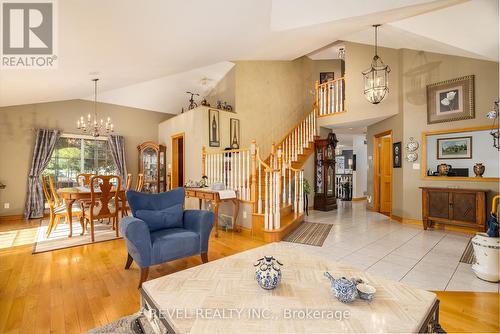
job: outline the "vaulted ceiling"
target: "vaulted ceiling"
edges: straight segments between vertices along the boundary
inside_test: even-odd
[[[372,44],[373,31],[369,28],[375,23],[384,23],[381,45],[392,47],[404,47],[492,60],[498,60],[498,0],[398,0],[335,0],[151,0],[145,1],[123,0],[58,0],[58,68],[47,70],[0,70],[0,106],[4,106],[89,97],[92,92],[91,77],[100,76],[100,101],[171,113],[179,112],[187,89],[207,89],[199,83],[207,77],[213,86],[231,67],[230,60],[291,60],[307,54],[314,58],[314,52],[340,39]]]

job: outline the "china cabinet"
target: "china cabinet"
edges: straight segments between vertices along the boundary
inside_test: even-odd
[[[315,210],[328,211],[333,210],[337,208],[336,198],[335,175],[335,150],[338,141],[334,133],[330,133],[326,139],[321,139],[315,140],[315,187],[314,208]]]
[[[167,190],[166,179],[166,147],[150,141],[147,141],[138,146],[139,160],[139,173],[144,174],[144,184],[142,188],[142,192],[155,193],[163,192]]]

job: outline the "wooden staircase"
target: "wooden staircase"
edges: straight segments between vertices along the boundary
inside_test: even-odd
[[[226,151],[220,151],[207,153],[203,148],[202,157],[203,164],[202,171],[208,178],[208,184],[215,183],[223,183],[226,189],[233,189],[237,191],[238,199],[242,202],[253,204],[252,223],[252,235],[267,242],[273,242],[281,240],[290,233],[304,221],[303,175],[303,166],[314,150],[314,141],[318,138],[316,121],[317,117],[327,116],[340,112],[344,112],[344,78],[339,78],[322,84],[316,83],[316,101],[311,110],[277,145],[273,144],[270,155],[264,159],[260,158],[259,149],[254,139],[250,148]]]

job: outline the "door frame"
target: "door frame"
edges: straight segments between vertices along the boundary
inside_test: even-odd
[[[393,135],[393,130],[392,129],[373,135],[373,204],[372,209],[377,212],[380,212],[380,175],[379,171],[380,165],[379,159],[380,155],[380,146],[381,138],[390,135],[390,154],[391,168],[393,159],[392,153]],[[389,215],[392,215],[393,195],[392,188],[390,197],[391,201],[391,205]],[[391,170],[391,189],[393,186],[393,171]]]
[[[184,186],[184,184],[180,185],[177,184],[178,180],[178,172],[177,174],[174,182],[174,168],[176,172],[177,171],[178,161],[178,155],[174,157],[174,152],[177,152],[177,148],[173,144],[177,145],[178,138],[182,138],[183,143],[182,147],[183,153],[183,184],[185,180],[185,171],[186,161],[185,157],[186,153],[185,146],[185,132],[181,132],[171,135],[171,165],[172,165],[170,181],[171,183],[169,188],[173,189],[173,185],[174,183],[177,187],[181,186],[180,187]]]

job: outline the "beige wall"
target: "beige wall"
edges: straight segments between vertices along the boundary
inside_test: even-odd
[[[0,181],[8,186],[0,192],[0,216],[22,214],[24,206],[28,171],[31,163],[34,140],[34,128],[55,128],[60,130],[64,133],[80,133],[76,128],[76,121],[81,115],[85,115],[93,110],[93,102],[81,100],[70,100],[48,103],[44,103],[0,108]],[[138,163],[137,145],[148,140],[156,141],[158,136],[158,123],[173,115],[154,112],[138,109],[100,103],[98,107],[98,114],[104,117],[110,116],[115,126],[116,133],[125,137],[127,167],[129,172],[137,175]],[[4,209],[4,203],[10,203],[10,209]]]
[[[234,108],[235,106],[235,71],[234,66],[224,77],[223,79],[219,81],[212,91],[208,95],[206,99],[214,108],[217,104],[217,100],[219,100],[223,103],[226,102]]]
[[[400,101],[400,111],[398,115],[390,118],[368,127],[368,155],[373,155],[373,135],[388,129],[393,129],[395,141],[403,140],[403,146],[412,136],[421,144],[421,134],[425,131],[460,128],[491,124],[490,120],[486,119],[485,114],[492,109],[493,103],[499,97],[498,74],[498,63],[467,58],[409,50],[399,50],[402,67],[402,85]],[[427,125],[426,85],[471,74],[475,74],[475,119]],[[402,194],[402,196],[393,196],[393,213],[407,219],[421,219],[421,186],[453,186],[491,190],[488,196],[490,202],[492,196],[500,191],[498,182],[429,181],[421,179],[420,170],[413,169],[412,164],[403,159],[403,169],[394,169],[394,181],[393,188],[394,194]],[[370,196],[373,194],[372,183],[372,161],[368,161],[370,165],[368,187]],[[416,162],[421,163],[421,149],[418,149],[419,158]]]
[[[323,71],[333,71],[340,74],[340,61],[336,60],[326,61],[313,61],[306,57],[302,57],[293,61],[236,61],[235,72],[236,77],[235,96],[235,109],[241,120],[242,142],[243,147],[249,145],[252,139],[256,139],[261,151],[261,156],[265,159],[269,154],[272,143],[280,141],[307,113],[311,111],[311,106],[314,99],[314,82],[319,79],[319,73]]]

